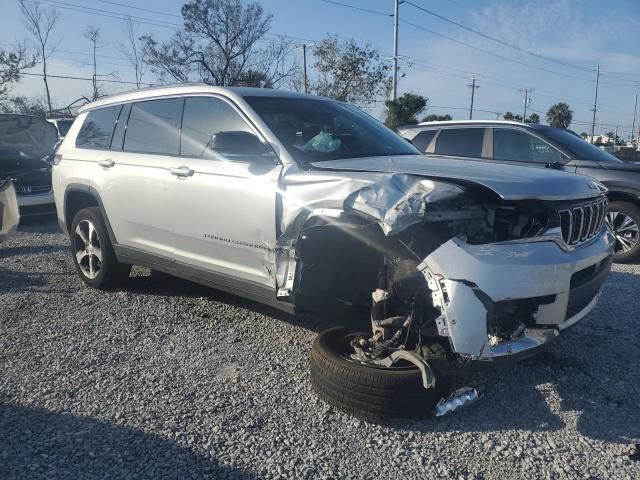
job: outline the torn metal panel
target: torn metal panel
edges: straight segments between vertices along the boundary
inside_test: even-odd
[[[461,196],[466,190],[457,185],[435,181],[416,176],[399,173],[354,192],[345,199],[344,203],[345,211],[361,215],[378,223],[386,235],[397,234],[412,225],[424,220],[428,204],[444,200],[449,200]]]
[[[438,331],[448,333],[453,352],[476,359],[488,359],[522,352],[539,346],[553,339],[560,330],[584,317],[595,304],[595,299],[570,317],[568,306],[572,290],[571,280],[574,273],[594,265],[603,264],[603,275],[607,273],[613,246],[613,237],[608,233],[600,236],[596,242],[568,254],[551,241],[511,244],[469,245],[457,238],[449,240],[425,258],[418,268],[427,279],[434,303],[443,314],[438,323]],[[530,299],[538,297],[548,299],[539,305],[533,315],[532,324],[518,330],[514,337],[502,342],[492,338],[488,329],[488,322],[495,302]],[[596,277],[596,283],[590,287],[596,299],[602,284]]]

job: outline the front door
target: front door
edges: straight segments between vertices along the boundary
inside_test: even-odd
[[[274,273],[271,268],[276,238],[276,195],[281,166],[269,148],[259,140],[258,132],[251,126],[240,110],[227,99],[213,96],[186,97],[182,125],[180,158],[176,159],[170,186],[172,209],[169,226],[174,243],[173,248],[178,262],[194,267],[275,288]]]
[[[561,152],[540,138],[520,129],[514,128],[494,128],[492,132],[492,157],[494,161],[518,165],[525,165],[542,168],[550,166],[564,170],[567,159]]]

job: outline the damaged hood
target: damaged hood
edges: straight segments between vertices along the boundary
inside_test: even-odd
[[[457,183],[476,184],[487,188],[505,200],[524,200],[528,199],[551,200],[566,200],[587,198],[599,195],[606,191],[606,187],[588,177],[559,171],[551,169],[524,167],[485,162],[472,161],[459,158],[415,155],[371,157],[316,162],[312,163],[313,168],[321,170],[336,170],[398,173],[404,173],[441,180],[451,180]]]

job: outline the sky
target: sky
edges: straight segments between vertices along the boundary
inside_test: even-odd
[[[474,119],[493,119],[507,111],[522,114],[525,88],[530,98],[529,112],[537,112],[543,118],[550,105],[559,101],[567,102],[574,112],[573,131],[590,132],[595,90],[596,66],[600,65],[596,134],[617,130],[625,138],[630,137],[636,95],[640,81],[640,0],[611,0],[604,4],[598,0],[412,0],[399,5],[399,43],[400,67],[399,94],[410,91],[429,98],[427,113],[449,114],[455,119],[468,119],[471,78],[475,76],[477,86],[474,104]],[[146,22],[180,25],[181,1],[175,0],[60,0],[41,0],[42,6],[55,6],[60,14],[59,25],[53,36],[59,45],[50,60],[49,73],[85,77],[91,75],[89,41],[81,35],[89,24],[102,29],[104,41],[99,51],[98,73],[114,73],[123,81],[134,80],[133,72],[117,45],[124,40],[123,14],[134,16],[139,34],[150,34],[160,41],[172,36],[175,27],[151,25]],[[391,58],[393,35],[393,0],[335,0],[341,3],[378,12],[367,12],[321,0],[260,0],[264,10],[273,15],[270,35],[288,35],[296,44],[311,44],[331,34],[344,38],[351,37],[379,48],[383,59]],[[0,47],[4,48],[29,36],[21,21],[17,0],[0,0],[4,13],[0,19]],[[90,92],[90,83],[82,80],[51,79],[50,83],[55,105],[62,106]],[[11,93],[17,95],[43,96],[42,78],[25,75]],[[108,92],[130,89],[132,85],[107,84]],[[374,116],[383,116],[383,102],[370,108]],[[154,82],[154,76],[148,72],[145,81]],[[462,28],[437,16],[446,18],[469,29]],[[309,71],[314,59],[309,56]]]

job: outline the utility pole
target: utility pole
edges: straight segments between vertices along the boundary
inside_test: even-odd
[[[467,86],[471,88],[471,98],[469,114],[469,118],[471,121],[473,114],[474,98],[476,89],[480,88],[476,84],[476,78],[472,76],[472,84],[468,85]]]
[[[616,123],[616,127],[613,142],[613,151],[615,151],[615,147],[617,146],[618,132],[618,126]]]
[[[308,86],[307,71],[307,67],[306,44],[302,44],[303,60],[303,67],[304,89],[304,93],[308,93]]]
[[[598,90],[599,83],[600,69],[599,65],[598,64],[597,69],[596,79],[595,96],[593,110],[593,116],[591,132],[591,141],[592,145],[594,143],[595,125],[597,108]]]
[[[635,131],[635,126],[637,111],[638,97],[638,93],[636,90],[635,99],[634,113],[633,120],[631,134],[631,141],[635,140],[634,139]]]
[[[399,12],[399,0],[394,0],[394,14],[393,43],[393,66],[392,89],[392,100],[397,100],[398,69],[398,26],[399,20],[398,16]]]
[[[524,90],[521,90],[521,94],[523,91],[524,95],[524,107],[523,114],[522,123],[526,123],[526,118],[528,104],[530,100],[529,95],[529,89],[525,88]]]

